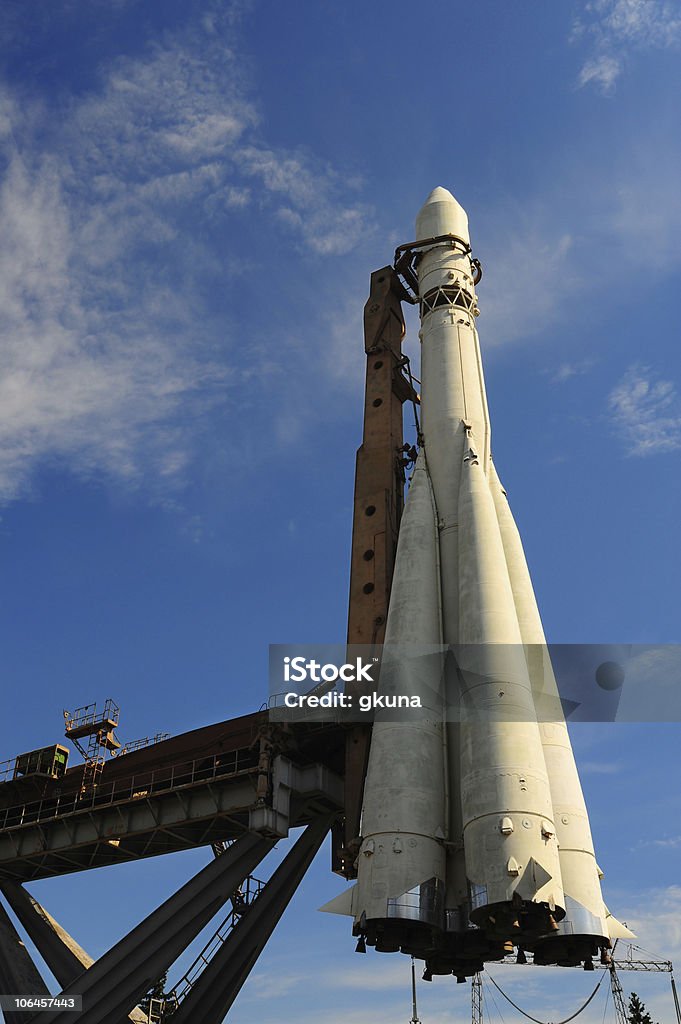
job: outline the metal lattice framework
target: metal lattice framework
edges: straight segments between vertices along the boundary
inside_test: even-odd
[[[58,791],[40,779],[11,780],[0,789],[0,891],[60,984],[63,996],[82,995],[84,1007],[79,1024],[118,1024],[127,1019],[139,1024],[173,1018],[175,1024],[198,1020],[210,1024],[222,1021],[332,824],[342,811],[342,780],[331,768],[342,765],[344,735],[334,727],[302,726],[295,732],[272,725],[259,713],[158,742],[107,760],[97,781],[84,792],[82,782],[86,766],[76,765],[59,782]],[[25,881],[201,846],[212,849],[212,861],[95,962],[24,888]],[[0,905],[0,992],[50,995],[14,926]],[[161,1007],[156,999],[137,1006],[149,990],[150,979],[161,978],[228,902],[231,908]],[[267,882],[255,878],[253,869],[298,825],[306,828]],[[76,716],[77,738],[100,732],[102,717],[88,707],[86,715]],[[39,1024],[69,1024],[66,1010],[40,1012]],[[12,1024],[28,1024],[34,1011],[11,1014]],[[26,799],[27,792],[45,790],[39,799]]]
[[[640,971],[650,973],[665,973],[669,974],[677,1024],[681,1024],[681,1011],[673,971],[673,964],[670,960],[635,958],[633,954],[638,947],[630,946],[628,950],[629,955],[623,959],[611,959],[606,966],[609,974],[611,991],[617,1024],[628,1024],[628,1013],[624,994],[618,971]],[[476,974],[472,979],[472,1024],[482,1024],[483,1018],[482,985],[483,981],[483,974]],[[509,956],[498,962],[508,966],[524,966],[533,965],[526,955],[521,959]],[[553,970],[556,965],[548,965]],[[510,998],[502,992],[506,999]],[[495,981],[495,986],[501,990]]]

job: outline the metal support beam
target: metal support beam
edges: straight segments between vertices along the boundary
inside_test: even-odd
[[[403,374],[402,340],[406,331],[401,302],[405,293],[392,267],[385,267],[371,274],[370,294],[364,309],[364,341],[367,358],[362,446],[357,451],[348,625],[348,645],[382,644],[384,634],[399,526],[404,501],[403,402],[416,396]],[[371,549],[373,556],[367,560],[366,554]]]
[[[49,995],[49,991],[4,907],[0,904],[0,995],[31,995],[36,996]],[[26,1024],[34,1014],[34,1010],[17,1012],[4,1011],[4,1018],[7,1024]]]
[[[616,1017],[618,1024],[627,1024],[628,1020],[628,1015],[622,987],[619,980],[615,966],[612,962],[609,969],[610,973],[611,988]]]
[[[70,984],[95,962],[79,945],[22,886],[12,881],[5,881],[0,886],[1,891],[52,973],[63,988]]]
[[[127,861],[141,857],[204,845],[216,836],[203,834],[211,825],[223,828],[219,838],[225,838],[227,820],[238,815],[245,821],[254,801],[254,776],[244,773],[240,775],[210,778],[185,786],[168,787],[162,791],[141,791],[126,801],[97,804],[59,815],[42,804],[35,805],[34,817],[6,828],[1,827],[8,811],[0,822],[0,873],[17,881],[23,881]]]
[[[411,958],[411,974],[412,996],[412,1017],[409,1024],[421,1024],[419,1017],[418,1019],[416,992],[416,982],[415,961],[413,955]],[[479,1024],[483,1024],[481,1020]]]
[[[105,954],[64,991],[65,995],[82,994],[84,1007],[77,1024],[119,1024],[163,973],[175,960],[224,904],[245,877],[250,874],[272,848],[274,842],[249,831],[243,834],[221,857],[214,859],[203,869]],[[61,1011],[40,1013],[40,1024],[73,1024],[71,1014]]]
[[[332,823],[334,816],[326,815],[310,824],[268,882],[262,892],[251,905],[189,991],[172,1017],[173,1024],[219,1024],[228,1012],[320,846]]]
[[[80,975],[94,963],[93,958],[70,936],[38,901],[20,885],[10,880],[0,884],[0,889],[14,912],[52,973],[63,988],[75,981]],[[127,1018],[135,1024],[148,1024],[148,1015],[135,1007]]]
[[[482,986],[482,974],[479,972],[473,976],[471,983],[472,1007],[472,1024],[483,1024],[483,1009]]]
[[[681,1024],[681,1007],[679,1004],[679,1000],[676,986],[673,974],[672,972],[670,979],[671,983],[671,987],[673,996],[676,1015],[678,1024]]]
[[[271,806],[262,804],[252,809],[249,814],[249,827],[265,835],[286,838],[298,815],[292,815],[292,805],[312,801],[317,809],[314,817],[342,808],[344,796],[343,780],[321,764],[314,764],[301,768],[279,754],[273,761],[271,784]]]
[[[369,296],[364,311],[364,341],[367,358],[362,446],[357,451],[356,462],[347,645],[369,645],[373,648],[383,642],[400,522],[404,501],[403,402],[418,399],[411,384],[405,377],[402,344],[405,333],[405,323],[401,304],[407,295],[396,273],[390,265],[372,273]],[[357,877],[353,864],[357,853],[361,807],[371,733],[370,726],[357,724],[349,730],[346,744],[345,787],[345,821],[341,840],[340,829],[334,844],[332,870],[348,878]]]

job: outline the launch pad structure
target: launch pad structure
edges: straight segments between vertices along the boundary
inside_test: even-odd
[[[67,749],[58,745],[7,762],[0,774],[0,892],[62,988],[53,1009],[36,1013],[30,1005],[4,1012],[8,1024],[66,1024],[75,1018],[64,999],[82,996],[79,1024],[115,1024],[167,1020],[216,1024],[224,1019],[327,833],[332,832],[332,869],[352,878],[371,727],[271,722],[266,709],[169,738],[163,735],[121,747],[115,735],[120,709],[109,699],[101,712],[92,704],[65,715],[66,734],[82,753],[83,763],[61,771]],[[418,399],[401,343],[405,332],[401,305],[406,293],[390,265],[372,274],[370,295],[365,308],[366,387],[363,442],[357,457],[348,629],[348,643],[378,646],[383,640],[405,485],[405,468],[413,460],[403,438],[403,404]],[[95,962],[24,887],[32,881],[199,847],[206,847],[213,855],[208,865]],[[49,991],[5,907],[0,904],[0,994],[49,998]],[[215,934],[165,999],[140,1008],[145,995],[208,924],[222,912]],[[268,882],[256,881],[254,873],[276,843],[301,826],[305,829]]]
[[[326,836],[331,832],[331,870],[348,880],[356,879],[364,789],[372,735],[369,723],[277,722],[266,709],[171,737],[164,734],[123,746],[117,741],[118,708],[109,701],[100,712],[94,704],[65,715],[66,735],[83,755],[83,763],[67,769],[65,748],[58,744],[20,756],[0,769],[0,893],[62,988],[52,997],[11,917],[0,902],[0,995],[30,994],[36,999],[53,999],[52,1008],[35,1012],[36,1003],[3,1010],[7,1024],[67,1024],[77,1018],[79,1024],[220,1023],[226,1016]],[[385,638],[408,470],[414,466],[419,452],[404,437],[404,404],[413,406],[417,445],[422,445],[417,382],[401,346],[406,328],[401,304],[419,302],[414,264],[414,244],[397,249],[395,264],[373,272],[364,315],[366,366],[363,437],[356,464],[347,642],[378,651]],[[212,856],[205,866],[95,962],[25,888],[33,881],[205,846]],[[220,924],[184,976],[157,1000],[144,998],[214,918]],[[304,829],[267,882],[254,876],[276,844],[298,828]],[[475,315],[468,291],[451,287],[431,292],[426,300]],[[75,1017],[68,1001],[81,998],[83,1009]],[[471,258],[475,284],[481,277],[480,264]],[[435,235],[419,242],[422,247],[442,241]]]

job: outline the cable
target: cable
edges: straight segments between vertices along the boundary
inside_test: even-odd
[[[482,990],[483,1020],[490,1020],[491,1016],[489,1008],[489,1004],[487,998],[487,994],[484,986],[483,985]]]
[[[611,996],[611,991],[610,987],[606,987],[606,996],[603,1015],[603,1024],[605,1024],[606,1016]]]
[[[533,1017],[516,1004],[501,988],[492,976],[487,972],[489,978],[500,993],[515,1009],[528,1019],[534,1022],[534,1024],[550,1024],[550,1022],[541,1021],[537,1018]],[[592,993],[585,1002],[575,1013],[561,1021],[554,1024],[568,1024],[584,1011],[591,1002],[597,993],[608,971],[607,968],[603,973],[598,983]]]
[[[503,1024],[505,1024],[505,1020],[498,1003],[493,992],[490,992],[490,997],[494,1004],[495,1009],[499,1019]],[[486,993],[483,987],[483,998],[486,1002]],[[491,1020],[491,1013],[490,1015],[489,1015]]]

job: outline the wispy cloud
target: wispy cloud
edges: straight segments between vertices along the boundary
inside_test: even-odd
[[[675,849],[681,847],[681,836],[675,836],[673,837],[669,837],[646,840],[639,841],[633,849],[638,849],[648,847],[663,849]]]
[[[616,81],[622,71],[621,59],[605,54],[601,54],[587,60],[579,72],[578,82],[580,87],[592,84],[599,86],[603,92],[607,94],[612,92]]]
[[[346,969],[343,973],[343,978],[339,979],[337,972],[329,971],[323,975],[323,982],[325,986],[334,987],[346,987],[355,991],[395,991],[399,986],[403,985],[407,977],[407,968],[405,962],[400,958],[396,958],[386,963],[379,961],[380,970],[370,957],[360,965]]]
[[[656,645],[636,645],[631,648],[631,654],[626,664],[626,677],[617,716],[617,721],[644,722],[681,722],[681,696],[677,682],[681,675],[681,645],[675,644]]]
[[[597,294],[601,310],[610,302],[632,300],[644,265],[658,277],[677,271],[681,263],[681,249],[677,243],[681,229],[681,178],[677,172],[680,158],[675,119],[663,111],[656,119],[637,125],[634,133],[622,135],[605,150],[597,146],[588,154],[580,154],[573,138],[568,144],[573,152],[563,152],[560,173],[522,202],[500,195],[493,202],[470,212],[475,229],[474,245],[486,271],[478,290],[481,312],[479,327],[486,348],[542,334],[546,338],[552,326],[574,317],[574,298],[578,294],[590,304]],[[593,365],[605,356],[601,349],[591,343],[589,358],[576,349],[562,366],[555,382],[566,381],[574,371],[587,371],[594,352]],[[636,245],[632,244],[632,231],[635,224]]]
[[[480,289],[480,300],[486,343],[504,344],[543,329],[558,315],[561,301],[576,283],[574,262],[571,258],[573,239],[569,233],[561,232],[544,222],[543,212],[536,203],[514,216],[507,211],[503,222],[509,225],[509,230],[502,235],[495,234],[492,247],[485,252],[485,270],[491,283]],[[518,274],[518,266],[523,268],[522,276]]]
[[[151,45],[140,58],[118,57],[102,69],[98,88],[63,103],[58,116],[39,102],[5,92],[0,95],[0,155],[7,167],[0,195],[0,500],[7,500],[27,489],[36,466],[57,463],[81,474],[108,474],[127,481],[154,480],[161,486],[183,478],[206,409],[229,393],[229,384],[247,375],[255,352],[235,358],[205,294],[205,281],[219,274],[239,245],[229,219],[247,209],[267,215],[272,227],[320,256],[347,252],[368,227],[369,212],[356,199],[356,185],[308,153],[277,150],[262,139],[257,105],[243,76],[232,27],[241,7],[233,5]]]
[[[0,383],[0,497],[6,501],[23,488],[37,463],[65,462],[79,473],[105,471],[132,481],[153,466],[158,477],[178,476],[187,460],[187,446],[175,418],[189,398],[204,392],[204,384],[226,378],[227,368],[212,364],[187,345],[190,316],[168,284],[147,265],[137,266],[138,281],[133,280],[133,251],[146,235],[147,245],[167,244],[174,235],[172,224],[153,210],[137,205],[134,197],[97,197],[98,181],[90,188],[74,175],[72,152],[43,150],[21,129],[22,109],[15,104],[14,137],[6,137],[4,154],[8,167],[0,194],[0,344],[2,352]]]
[[[622,765],[618,762],[594,761],[585,761],[580,763],[579,767],[581,775],[610,775],[617,774],[621,771]]]
[[[274,971],[255,973],[250,980],[248,994],[252,998],[260,1000],[273,1000],[281,998],[302,985],[308,986],[316,979],[311,974]]]
[[[582,14],[576,21],[573,32],[573,39],[588,38],[593,51],[581,68],[578,78],[579,87],[590,85],[598,87],[604,94],[612,93],[632,51],[670,48],[681,42],[681,17],[677,5],[663,0],[591,0],[584,5]]]
[[[550,377],[551,383],[563,383],[575,377],[586,375],[592,369],[595,364],[596,360],[592,358],[587,358],[579,361],[561,363],[558,368],[550,372]]]
[[[674,383],[670,380],[658,379],[648,367],[634,365],[630,367],[610,394],[608,404],[612,424],[626,447],[628,455],[643,456],[673,451],[681,448],[681,402]]]
[[[679,231],[681,227],[681,179],[678,173],[680,154],[675,142],[677,136],[663,120],[662,128],[646,139],[642,137],[640,147],[633,150],[628,158],[628,171],[617,180],[609,203],[604,204],[610,229],[630,267],[634,271],[637,260],[643,258],[650,270],[663,272],[671,267],[677,267],[681,261],[681,251],[678,244]],[[634,223],[636,227],[637,246],[631,247],[631,233]]]
[[[648,890],[630,897],[628,904],[622,904],[622,911],[619,915],[636,934],[641,946],[651,950],[658,955],[663,954],[665,958],[676,960],[681,953],[681,886],[674,885],[664,888]]]
[[[333,195],[339,183],[337,175],[328,167],[315,166],[317,162],[304,153],[278,154],[262,147],[246,146],[235,152],[235,160],[243,174],[259,180],[269,196],[277,202],[276,215],[280,222],[299,232],[311,250],[320,254],[347,253],[368,230],[368,210],[358,204],[344,207],[338,205]]]

